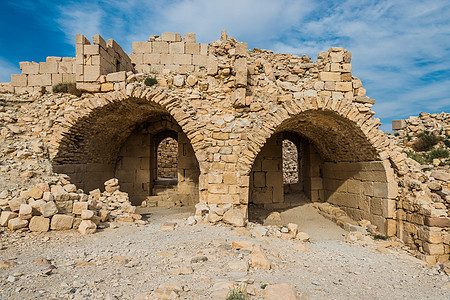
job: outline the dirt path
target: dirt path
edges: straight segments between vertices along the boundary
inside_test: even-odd
[[[150,224],[140,227],[125,223],[119,223],[117,228],[108,228],[93,235],[83,236],[74,231],[66,232],[51,232],[37,235],[6,232],[0,234],[2,244],[6,246],[0,253],[0,260],[17,263],[9,268],[0,268],[0,299],[149,299],[161,285],[169,286],[165,291],[171,292],[180,299],[224,299],[229,284],[247,282],[247,290],[254,295],[252,299],[262,299],[264,285],[278,283],[293,283],[299,299],[450,299],[450,278],[433,267],[429,267],[398,249],[385,248],[390,254],[379,253],[376,249],[381,242],[351,244],[343,241],[344,231],[318,214],[311,206],[305,205],[282,212],[282,223],[296,222],[302,230],[311,235],[311,242],[304,245],[310,250],[304,253],[295,248],[296,242],[270,237],[259,238],[237,235],[232,227],[203,225],[187,226],[185,218],[190,215],[190,209],[155,210],[149,218]],[[244,240],[262,246],[273,266],[270,271],[250,267],[247,271],[246,263],[249,259],[250,251],[231,249],[231,242]],[[161,231],[159,226],[168,221],[175,221],[178,225],[174,231]],[[48,268],[44,259],[48,259],[56,268],[47,275],[43,274]]]

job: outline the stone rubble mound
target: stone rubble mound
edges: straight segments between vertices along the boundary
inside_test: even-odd
[[[66,180],[62,179],[55,182],[43,182],[27,190],[22,191],[16,196],[2,194],[0,201],[0,227],[6,227],[12,230],[18,230],[36,232],[46,232],[50,230],[63,230],[76,229],[82,234],[90,234],[96,232],[96,228],[105,228],[107,222],[117,221],[128,222],[136,222],[140,224],[145,224],[141,215],[135,213],[136,207],[132,206],[127,193],[121,192],[117,179],[113,178],[105,182],[105,193],[98,189],[91,191],[88,195]]]

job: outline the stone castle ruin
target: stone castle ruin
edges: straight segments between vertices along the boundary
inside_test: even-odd
[[[299,205],[305,201],[315,202],[323,212],[335,220],[355,225],[361,220],[369,220],[381,235],[398,237],[419,251],[423,259],[430,261],[448,261],[450,248],[448,207],[434,204],[437,200],[426,186],[427,182],[437,180],[448,187],[447,177],[429,176],[417,186],[413,186],[408,176],[413,164],[396,144],[378,129],[380,121],[371,110],[374,100],[366,96],[361,81],[351,73],[351,52],[337,46],[318,54],[315,62],[305,55],[278,54],[262,49],[247,50],[247,44],[237,41],[223,32],[220,39],[209,44],[196,43],[195,34],[163,33],[144,42],[133,42],[133,54],[127,55],[114,40],[104,41],[100,35],[94,36],[92,42],[79,33],[76,38],[76,58],[48,57],[46,62],[20,62],[22,73],[11,76],[11,83],[0,85],[2,92],[36,93],[62,82],[76,82],[76,87],[86,93],[57,105],[56,112],[49,112],[55,107],[53,102],[38,107],[53,121],[43,130],[42,139],[48,151],[53,171],[70,176],[70,182],[87,192],[102,187],[105,180],[116,178],[134,206],[155,206],[196,205],[198,218],[212,223],[226,221],[229,216],[244,220],[251,218],[255,210],[280,210]],[[144,82],[147,77],[154,78],[157,84],[147,86]]]

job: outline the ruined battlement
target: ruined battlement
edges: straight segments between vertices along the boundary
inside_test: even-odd
[[[368,221],[381,235],[397,236],[422,253],[427,261],[447,261],[450,253],[448,204],[442,203],[448,190],[448,178],[445,172],[423,177],[421,182],[417,181],[419,167],[379,129],[380,121],[371,109],[375,101],[367,96],[361,81],[352,74],[351,53],[344,48],[334,47],[319,53],[315,61],[305,55],[279,54],[257,48],[249,50],[246,43],[240,42],[222,32],[220,39],[207,44],[196,43],[195,34],[163,33],[144,42],[133,42],[133,53],[128,56],[114,40],[105,41],[97,34],[91,42],[82,35],[76,35],[76,59],[50,59],[45,63],[22,63],[22,74],[14,75],[12,83],[0,85],[0,90],[19,93],[40,91],[43,86],[48,90],[59,79],[65,64],[71,62],[71,76],[75,76],[77,88],[85,92],[81,97],[52,96],[33,108],[34,116],[48,115],[45,121],[35,117],[31,137],[42,137],[54,172],[69,175],[72,184],[86,191],[100,189],[105,181],[115,177],[133,205],[146,208],[154,206],[196,205],[196,220],[200,222],[225,222],[242,227],[254,209],[284,209],[298,205],[299,198],[288,196],[296,193],[312,202],[328,202],[340,209],[321,207],[339,223],[355,226],[362,220]],[[296,148],[296,182],[283,183],[283,141],[290,141]],[[172,138],[172,155],[163,157],[159,148]],[[6,139],[21,131],[12,126],[1,130]],[[158,84],[149,86],[144,83],[147,77],[153,77]],[[414,178],[404,177],[415,167]],[[41,86],[34,76],[47,80]]]

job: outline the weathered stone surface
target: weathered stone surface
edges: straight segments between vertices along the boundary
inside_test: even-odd
[[[252,268],[253,267],[257,267],[266,270],[270,270],[271,266],[271,262],[267,257],[263,249],[259,246],[255,246],[250,256],[250,260]]]
[[[72,210],[73,214],[80,215],[81,215],[83,210],[88,210],[88,202],[74,202],[73,204],[73,208]]]
[[[267,300],[295,300],[297,299],[294,286],[293,284],[281,283],[279,284],[268,285],[264,290],[264,299]]]
[[[18,214],[10,211],[2,211],[0,217],[0,226],[6,226],[8,225],[8,221],[10,220],[18,217]]]
[[[244,217],[241,211],[237,209],[229,209],[223,216],[223,221],[234,226],[238,226],[241,227],[245,225],[245,222]]]
[[[32,216],[32,207],[30,205],[26,204],[21,204],[19,211],[19,217],[24,220],[27,220],[31,218]]]
[[[50,219],[42,216],[35,216],[33,217],[32,217],[29,224],[29,228],[31,231],[38,232],[47,232],[49,229],[50,223]]]
[[[49,218],[58,213],[58,209],[55,203],[56,202],[50,201],[40,205],[39,210],[43,217]]]
[[[92,234],[96,232],[97,225],[92,221],[90,220],[82,220],[79,226],[78,227],[78,231],[82,234]]]
[[[72,228],[73,220],[74,220],[73,216],[58,214],[56,214],[52,217],[51,222],[51,229],[54,230],[68,230]]]
[[[15,230],[27,227],[28,223],[28,220],[24,220],[20,218],[13,218],[8,221],[8,228],[11,230]]]

